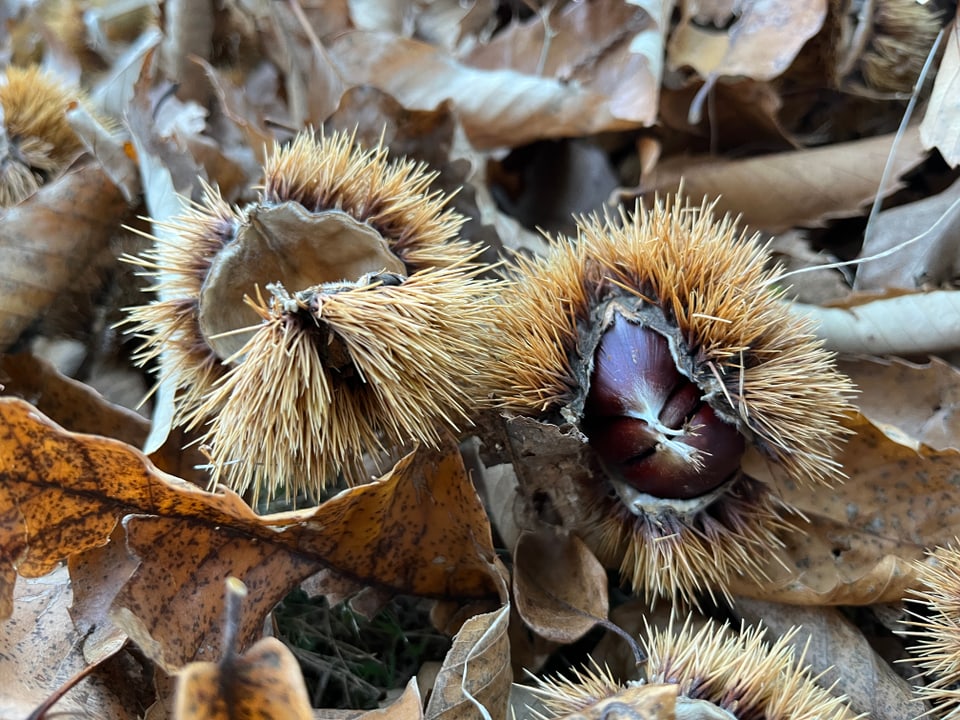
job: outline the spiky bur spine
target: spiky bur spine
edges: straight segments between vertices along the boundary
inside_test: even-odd
[[[128,309],[132,332],[141,336],[144,341],[134,359],[140,366],[158,362],[158,384],[171,382],[177,391],[173,425],[182,425],[201,403],[218,378],[226,373],[226,366],[209,345],[200,328],[199,319],[200,294],[213,257],[235,238],[236,230],[244,221],[242,213],[224,201],[218,189],[205,185],[202,202],[188,205],[182,214],[166,222],[155,223],[166,231],[164,236],[151,237],[155,245],[140,258],[132,258],[154,282],[147,290],[157,297],[150,303]]]
[[[430,193],[430,186],[438,175],[427,171],[427,165],[406,159],[391,161],[384,145],[366,149],[356,147],[354,134],[336,133],[325,135],[305,132],[299,134],[286,148],[276,144],[265,166],[264,202],[268,204],[289,201],[298,202],[313,213],[336,208],[372,226],[387,240],[392,250],[412,272],[429,267],[440,267],[463,262],[464,258],[476,255],[480,247],[456,237],[466,218],[446,207],[449,198],[438,192]]]
[[[741,627],[738,633],[727,626],[710,622],[698,630],[694,630],[688,619],[678,633],[672,625],[666,629],[649,631],[643,641],[648,658],[644,666],[645,682],[678,685],[678,704],[684,700],[703,701],[714,705],[740,720],[849,720],[857,716],[846,705],[845,700],[816,685],[817,678],[804,666],[802,655],[798,658],[791,642],[798,629],[794,629],[770,644],[765,641],[763,627]],[[592,670],[578,674],[576,680],[540,680],[538,694],[551,712],[547,718],[557,718],[583,711],[598,700],[621,691],[625,687],[596,667]]]
[[[923,3],[916,0],[877,0],[871,21],[873,25],[868,32],[869,39],[860,62],[860,71],[867,86],[882,92],[909,93],[920,74],[928,54],[941,27],[942,22],[933,3]]]
[[[83,95],[78,89],[69,87],[38,67],[21,68],[12,66],[7,68],[0,83],[0,103],[4,135],[0,149],[0,207],[8,207],[20,202],[34,193],[45,183],[59,174],[83,149],[83,145],[66,120],[66,113],[72,103],[78,102]]]
[[[275,145],[265,165],[262,199],[241,209],[230,206],[215,188],[205,187],[203,199],[163,225],[164,237],[138,262],[154,280],[155,302],[130,309],[130,322],[145,341],[138,356],[139,363],[158,362],[158,379],[177,388],[173,424],[201,426],[211,421],[206,437],[215,477],[243,490],[266,478],[270,494],[282,484],[288,493],[305,489],[314,495],[344,466],[353,480],[359,479],[359,457],[390,443],[436,439],[435,422],[453,424],[476,399],[472,384],[464,380],[478,356],[479,306],[489,306],[489,284],[476,278],[480,268],[472,261],[481,248],[456,237],[465,219],[445,206],[449,198],[428,190],[436,175],[407,159],[391,160],[385,147],[359,148],[350,134],[317,135],[306,131],[285,146]],[[329,211],[346,215],[379,234],[409,277],[396,287],[369,287],[357,277],[343,278],[355,286],[335,298],[328,290],[289,286],[290,298],[306,291],[322,319],[280,296],[256,306],[261,325],[243,329],[253,334],[242,351],[228,357],[219,356],[201,328],[201,298],[217,256],[239,242],[264,208],[296,203],[315,216]],[[355,362],[348,383],[333,383],[336,372],[308,353],[310,343],[320,359],[329,357],[325,348],[314,343],[319,336],[337,339]],[[241,290],[254,297],[269,283],[284,284],[284,276]],[[278,441],[250,458],[250,448],[260,447],[267,436]],[[331,380],[326,390],[303,380],[307,377]],[[263,401],[277,412],[265,413],[257,403]],[[453,375],[428,378],[431,371]],[[307,465],[295,473],[292,469],[299,461]],[[242,412],[240,398],[252,403]],[[363,391],[346,390],[366,385]]]
[[[254,304],[264,322],[239,353],[244,358],[217,382],[193,414],[192,423],[213,416],[203,441],[210,449],[212,478],[242,493],[252,488],[256,504],[261,487],[272,497],[282,488],[287,497],[315,496],[324,480],[342,470],[350,481],[363,480],[363,453],[387,449],[413,440],[433,445],[439,442],[440,425],[453,426],[463,422],[482,392],[470,380],[487,355],[483,339],[489,332],[489,310],[493,300],[493,282],[474,278],[480,269],[459,264],[423,270],[395,284],[386,284],[378,277],[350,286],[321,286],[290,295],[281,288],[273,288],[271,301]]]
[[[620,575],[630,580],[635,591],[642,592],[651,598],[680,596],[695,605],[698,594],[708,596],[717,601],[716,591],[726,596],[726,579],[738,575],[747,576],[760,584],[764,579],[763,566],[771,554],[783,544],[780,535],[793,527],[783,517],[784,506],[759,482],[744,476],[724,490],[722,498],[699,511],[686,516],[671,512],[635,514],[615,497],[589,492],[589,520],[582,532],[586,541],[603,565],[619,567]]]
[[[814,336],[810,322],[792,314],[776,289],[778,269],[768,269],[766,249],[737,232],[731,219],[714,220],[709,204],[687,208],[679,196],[629,215],[622,210],[618,219],[593,217],[580,221],[576,240],[557,239],[547,257],[519,259],[502,295],[493,344],[495,358],[488,380],[502,409],[556,423],[575,423],[589,436],[584,410],[590,406],[590,376],[596,368],[597,323],[612,307],[631,316],[630,322],[651,324],[666,339],[680,372],[700,389],[700,398],[797,482],[828,484],[842,474],[834,457],[844,434],[839,421],[850,408],[851,383],[834,369],[833,357]],[[720,586],[733,572],[756,576],[784,524],[779,515],[780,505],[764,485],[740,476],[718,488],[708,485],[700,498],[667,503],[633,488],[629,508],[619,487],[615,496],[601,478],[584,492],[597,511],[585,531],[601,555],[622,558],[622,570],[638,592],[690,598],[703,587]],[[617,368],[627,385],[633,382],[629,369]],[[700,430],[684,424],[680,431],[696,437]],[[701,452],[692,459],[710,463],[709,455]],[[697,463],[691,461],[687,473],[696,476]],[[614,432],[630,437],[620,424]]]
[[[930,552],[927,562],[917,564],[920,587],[912,596],[924,607],[908,623],[911,627],[907,634],[917,639],[910,651],[927,677],[925,684],[914,686],[918,696],[929,701],[939,717],[952,719],[960,717],[960,548],[960,538],[952,546],[936,548]]]

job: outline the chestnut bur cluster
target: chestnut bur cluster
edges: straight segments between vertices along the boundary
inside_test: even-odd
[[[733,575],[762,578],[761,560],[789,526],[777,494],[741,471],[742,455],[753,447],[799,483],[828,484],[841,476],[834,457],[851,388],[803,319],[793,316],[774,288],[778,276],[761,245],[737,233],[730,219],[714,220],[709,205],[689,207],[679,195],[613,218],[581,218],[577,238],[555,238],[543,257],[514,257],[498,275],[476,259],[483,248],[459,239],[463,218],[445,207],[448,199],[429,190],[434,176],[410,161],[389,158],[386,148],[361,149],[350,135],[304,133],[269,155],[261,197],[245,206],[230,206],[213,187],[181,216],[162,222],[154,250],[139,262],[156,278],[156,300],[130,311],[135,330],[145,338],[140,360],[159,363],[159,380],[174,387],[173,423],[201,431],[213,481],[259,498],[315,499],[340,477],[353,484],[368,481],[377,461],[415,442],[435,447],[443,433],[468,434],[479,413],[493,414],[504,427],[519,478],[539,477],[548,496],[559,488],[550,478],[572,477],[578,512],[560,516],[565,530],[576,533],[640,594],[694,600],[699,592],[724,594]],[[524,433],[534,429],[546,440],[531,452]]]

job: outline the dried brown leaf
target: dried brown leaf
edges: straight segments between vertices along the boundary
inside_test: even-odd
[[[56,179],[22,202],[5,210],[0,216],[0,351],[9,347],[36,318],[53,306],[67,292],[90,261],[104,249],[125,218],[128,208],[122,193],[97,165],[88,165]]]
[[[83,635],[74,625],[68,613],[72,600],[69,576],[65,567],[60,567],[47,576],[21,580],[17,583],[14,614],[0,625],[0,718],[24,718],[75,675],[88,666],[81,651]],[[109,720],[133,720],[137,714],[120,686],[107,687],[101,680],[87,678],[73,689],[55,705],[55,713],[74,714],[78,717],[92,716]]]
[[[609,608],[606,571],[597,559],[577,536],[544,529],[536,533],[526,532],[520,536],[514,554],[514,596],[517,610],[526,624],[543,637],[561,643],[572,643],[591,630],[598,621],[606,619]]]
[[[473,720],[483,716],[477,706],[481,705],[493,720],[505,720],[512,674],[510,667],[510,650],[507,632],[510,609],[509,604],[497,611],[476,616],[468,620],[454,638],[453,645],[445,659],[424,715],[429,720]]]
[[[825,493],[798,486],[784,478],[778,468],[749,450],[743,462],[747,473],[773,485],[787,504],[802,512],[807,519],[793,518],[797,531],[783,535],[785,547],[769,559],[765,569],[770,581],[760,584],[735,579],[732,593],[772,601],[809,605],[868,604],[899,601],[907,589],[916,585],[916,568],[912,562],[922,557],[925,548],[951,541],[960,522],[960,453],[954,450],[938,451],[922,446],[917,449],[896,443],[862,416],[851,417],[846,423],[855,434],[848,442],[839,459],[849,479]]]
[[[432,110],[446,100],[450,100],[473,144],[480,148],[519,145],[536,139],[587,134],[639,126],[652,121],[651,108],[644,108],[642,116],[634,116],[614,102],[607,87],[594,88],[553,78],[527,75],[508,69],[487,70],[470,67],[440,49],[421,42],[384,33],[359,31],[344,34],[332,42],[330,52],[349,85],[371,85],[393,96],[405,107],[412,110]],[[634,80],[627,75],[618,81],[628,85]]]
[[[761,80],[769,80],[781,75],[790,65],[806,42],[821,29],[827,14],[827,0],[761,0],[736,6],[726,2],[701,2],[685,5],[685,15],[671,36],[666,60],[672,68],[693,67],[702,78],[713,76],[740,76]],[[719,30],[692,23],[691,7],[695,8],[698,15],[713,14],[712,21]]]
[[[788,606],[752,600],[739,600],[734,607],[735,612],[748,623],[755,625],[762,622],[772,637],[782,637],[793,627],[799,626],[800,630],[790,638],[790,643],[798,653],[803,653],[803,661],[820,679],[819,684],[833,687],[832,693],[846,695],[851,709],[875,720],[912,720],[921,715],[925,708],[917,702],[910,685],[894,671],[890,664],[876,653],[863,633],[836,608]]]
[[[955,18],[943,42],[943,53],[932,93],[920,129],[921,137],[925,148],[937,148],[950,166],[955,168],[960,162],[960,32]]]
[[[391,591],[426,596],[468,599],[506,596],[496,567],[490,527],[484,508],[471,483],[454,439],[448,435],[439,449],[422,448],[403,457],[392,470],[380,480],[350,489],[325,502],[311,519],[299,544],[299,550],[324,559],[325,563],[343,574]],[[329,532],[335,526],[340,532]]]
[[[422,720],[424,713],[417,678],[415,677],[410,679],[402,695],[387,706],[366,712],[359,716],[358,720]]]
[[[309,720],[313,717],[305,683],[298,663],[292,652],[277,638],[268,637],[260,640],[240,656],[231,656],[218,663],[208,662],[190,663],[179,674],[174,716],[175,720]]]
[[[884,290],[888,288],[916,289],[943,286],[953,282],[960,276],[960,180],[941,193],[879,213],[870,227],[859,256],[868,260],[858,266],[854,288],[858,290]]]
[[[241,647],[258,636],[265,613],[301,580],[325,566],[388,591],[460,599],[502,597],[505,593],[494,560],[489,525],[453,444],[449,455],[410,454],[391,475],[373,484],[351,489],[316,509],[259,517],[233,492],[209,493],[154,468],[139,452],[117,440],[67,433],[20,399],[0,397],[0,555],[2,575],[0,609],[10,613],[14,576],[36,577],[49,571],[62,559],[104,545],[123,516],[127,546],[142,562],[115,600],[113,616],[150,657],[170,671],[191,660],[213,658],[219,647],[219,624],[224,598],[207,590],[231,574],[242,577],[253,593],[241,627]]]
[[[816,226],[829,219],[852,216],[861,213],[864,205],[876,196],[894,140],[893,134],[811,149],[733,160],[715,160],[703,157],[683,158],[660,164],[650,179],[644,181],[642,192],[668,194],[678,191],[682,180],[685,195],[692,198],[719,197],[717,211],[740,215],[743,223],[753,229],[775,232],[797,226]],[[907,131],[896,146],[890,177],[897,178],[923,160],[926,154],[920,143],[916,127]],[[899,189],[899,182],[888,182],[883,197]]]
[[[42,413],[70,431],[101,435],[114,438],[135,446],[140,446],[146,437],[149,424],[144,418],[129,409],[110,403],[90,386],[63,375],[48,361],[28,353],[0,356],[0,383],[3,387],[2,393],[23,398],[35,406]]]
[[[674,4],[672,0],[599,0],[590,4],[546,5],[530,18],[516,23],[500,32],[488,43],[478,44],[470,53],[459,58],[466,66],[491,71],[511,70],[529,77],[551,78],[600,92],[607,98],[612,116],[648,125],[655,121],[661,76],[665,25]]]
[[[917,364],[898,359],[860,358],[855,360],[839,360],[839,369],[852,379],[860,391],[857,401],[858,408],[873,424],[885,431],[888,425],[896,428],[899,437],[906,437],[937,450],[960,449],[960,370],[938,358],[933,358],[926,364]]]
[[[70,557],[68,563],[74,600],[70,608],[70,614],[74,624],[83,637],[82,643],[83,655],[88,663],[94,663],[116,652],[128,640],[127,635],[110,617],[111,606],[116,595],[137,568],[138,562],[129,552],[125,543],[125,534],[122,527],[118,527],[111,536],[107,544]]]

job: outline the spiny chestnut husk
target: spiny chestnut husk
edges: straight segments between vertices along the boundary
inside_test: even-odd
[[[919,587],[911,596],[920,604],[920,609],[907,624],[912,628],[906,633],[917,639],[910,652],[926,677],[923,685],[915,686],[915,692],[921,698],[930,702],[938,717],[953,718],[960,716],[960,607],[960,538],[952,546],[934,548],[925,562],[917,563]]]
[[[518,260],[499,307],[490,382],[507,417],[507,429],[515,444],[527,442],[531,417],[544,433],[552,427],[549,453],[581,453],[582,460],[568,462],[561,472],[579,474],[581,502],[590,516],[576,526],[604,563],[616,565],[639,593],[693,599],[698,591],[726,593],[726,580],[734,574],[762,578],[760,567],[780,541],[782,505],[769,488],[740,472],[740,458],[751,444],[799,483],[828,484],[842,474],[833,457],[844,434],[838,420],[849,410],[850,382],[834,369],[833,358],[814,337],[808,321],[792,315],[774,287],[779,272],[768,269],[765,249],[737,232],[728,217],[715,222],[709,206],[685,208],[679,196],[629,217],[581,220],[576,240],[557,239],[547,257]]]
[[[576,713],[587,714],[590,706],[615,696],[627,689],[645,684],[668,684],[677,686],[677,716],[730,717],[742,720],[851,720],[858,716],[847,707],[844,697],[837,697],[815,684],[815,679],[791,645],[796,628],[770,644],[764,641],[764,628],[742,626],[738,632],[727,626],[710,622],[695,631],[688,620],[678,633],[672,628],[649,631],[643,641],[648,658],[642,667],[644,681],[622,684],[600,668],[579,672],[576,681],[561,679],[540,680],[536,692],[548,709],[545,718],[559,718]]]
[[[846,10],[840,21],[840,40],[842,56],[837,67],[837,75],[840,84],[860,81],[871,93],[906,94],[911,92],[921,72],[943,22],[934,3],[917,2],[917,0],[851,0],[846,4]]]
[[[209,452],[213,479],[243,491],[315,495],[342,470],[351,482],[363,480],[363,457],[412,440],[436,442],[439,425],[459,423],[481,394],[469,377],[487,355],[485,340],[493,298],[491,282],[477,278],[482,267],[472,261],[481,249],[456,237],[464,218],[445,207],[447,198],[428,190],[434,176],[409,160],[389,161],[386,148],[358,149],[351,135],[302,133],[287,147],[275,146],[264,168],[265,180],[260,200],[241,209],[229,206],[215,189],[207,187],[203,201],[162,226],[164,232],[142,264],[155,276],[158,300],[130,312],[137,330],[147,338],[139,360],[159,360],[159,381],[175,387],[174,423],[193,427],[208,424],[202,442]]]
[[[0,106],[2,110],[3,135],[0,142],[0,209],[16,204],[33,194],[43,185],[58,176],[83,150],[83,144],[65,118],[71,105],[84,100],[83,92],[68,86],[36,66],[25,68],[9,66],[0,82]]]

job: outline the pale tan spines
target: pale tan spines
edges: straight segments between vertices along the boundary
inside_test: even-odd
[[[131,332],[139,335],[145,340],[134,360],[141,364],[159,360],[158,383],[171,382],[177,390],[174,423],[180,424],[193,413],[215,381],[226,372],[226,368],[202,335],[198,318],[200,293],[213,256],[234,237],[236,229],[242,221],[242,215],[223,200],[219,190],[205,185],[202,202],[190,205],[182,214],[168,222],[158,224],[164,231],[162,236],[154,237],[154,247],[144,253],[144,257],[132,259],[155,281],[148,289],[157,296],[151,303],[127,309]]]
[[[253,487],[255,497],[263,487],[271,497],[282,491],[290,498],[302,494],[314,497],[342,471],[353,482],[362,481],[363,455],[416,440],[434,446],[439,440],[441,429],[467,422],[467,415],[483,393],[472,381],[476,366],[485,361],[493,283],[475,278],[477,270],[464,263],[422,271],[397,286],[364,286],[329,294],[318,293],[307,307],[291,311],[289,296],[254,305],[264,322],[238,354],[242,359],[208,393],[189,419],[194,425],[213,417],[202,443],[209,447],[213,482],[221,482],[242,493]],[[342,343],[355,376],[345,379],[323,361],[323,352],[331,342]]]
[[[911,92],[943,23],[933,3],[925,3],[914,0],[877,0],[872,17],[863,21],[873,24],[868,33],[869,39],[860,61],[860,71],[867,86],[882,92],[907,93]]]
[[[688,620],[678,633],[672,627],[648,632],[644,647],[648,656],[645,675],[648,682],[669,682],[677,684],[684,696],[711,702],[739,717],[773,720],[851,720],[856,716],[845,703],[845,698],[835,696],[815,684],[815,676],[804,666],[802,655],[798,658],[791,642],[798,629],[788,631],[771,644],[764,641],[764,628],[742,626],[738,632],[711,622],[695,631]]]
[[[934,548],[926,561],[917,565],[920,589],[912,593],[912,597],[926,607],[922,614],[917,614],[907,623],[912,627],[907,634],[917,639],[910,649],[916,663],[926,674],[923,684],[915,685],[915,693],[932,704],[939,717],[953,720],[960,716],[960,614],[960,539],[956,539],[952,546]]]
[[[481,268],[473,261],[481,247],[457,238],[465,218],[444,206],[448,198],[428,190],[434,177],[421,165],[405,160],[388,160],[386,148],[358,149],[352,135],[336,133],[324,136],[303,132],[287,146],[276,145],[264,167],[265,181],[260,205],[296,201],[311,211],[337,210],[375,228],[411,274],[434,267],[450,268],[448,273],[431,276],[438,286],[446,281],[449,292],[439,292],[437,298],[447,298],[460,281],[459,293],[489,296],[485,286],[474,278]],[[218,357],[199,329],[200,293],[214,256],[235,237],[248,218],[248,209],[236,209],[224,201],[217,189],[206,187],[202,200],[164,224],[153,248],[137,261],[154,280],[155,302],[130,309],[130,325],[146,339],[138,357],[140,362],[159,361],[159,382],[169,381],[177,388],[174,423],[201,426],[213,419],[216,437],[226,430],[231,422],[214,418],[231,397],[216,388],[228,370],[227,358]],[[382,431],[388,439],[436,437],[434,428],[411,432],[408,423],[383,417],[383,406],[365,408],[361,404],[381,401],[377,396],[355,398],[337,432],[342,441],[323,451],[324,459],[337,458],[320,469],[310,466],[311,477],[327,477],[343,463],[356,479],[360,456],[364,450],[376,451],[384,441],[374,434]],[[467,391],[451,392],[447,380],[437,380],[437,394],[424,401],[424,412],[439,411],[435,420],[450,424],[463,419]],[[474,319],[471,301],[462,298],[450,308],[465,310],[464,325],[452,331],[451,347],[465,351],[461,364],[447,360],[445,366],[458,373],[477,354],[466,350]],[[266,318],[257,336],[276,380],[283,342],[279,318]],[[236,446],[221,441],[213,445],[215,473],[238,487],[249,485],[251,470],[222,470],[228,459],[235,459]],[[428,284],[424,279],[403,285],[412,292],[409,302],[422,303],[423,312],[437,312],[436,324],[448,328],[452,316],[415,288]],[[416,375],[410,395],[401,395],[397,377],[384,387],[394,394],[391,407],[420,401],[425,385]],[[403,323],[389,327],[384,318],[373,318],[373,327],[387,334],[398,332]],[[359,414],[378,418],[370,431],[356,421]],[[367,310],[358,303],[357,322],[372,320]],[[376,351],[358,340],[357,353]],[[351,438],[357,446],[347,451],[345,438]],[[341,320],[345,330],[353,326],[346,320]],[[421,342],[446,342],[439,337]],[[259,288],[250,287],[247,294],[254,295]],[[327,401],[342,406],[336,396]],[[237,372],[230,384],[241,382]],[[242,372],[258,372],[252,365]],[[289,462],[278,465],[285,473]],[[305,289],[291,286],[291,293]],[[326,312],[334,313],[334,302]]]
[[[663,630],[648,630],[641,640],[647,655],[643,668],[645,682],[678,685],[678,700],[683,698],[708,702],[721,708],[733,717],[748,720],[852,720],[857,716],[848,707],[845,700],[816,685],[816,679],[790,644],[799,629],[794,628],[771,644],[764,640],[764,628],[743,626],[738,630],[709,621],[696,631],[689,616],[679,632],[671,625]],[[575,679],[557,679],[539,680],[535,692],[544,702],[550,713],[541,716],[550,719],[584,711],[599,700],[620,692],[626,685],[617,682],[609,673],[595,666],[591,669],[577,672]]]
[[[425,165],[403,158],[390,161],[387,148],[382,145],[366,149],[357,148],[353,134],[339,133],[318,136],[312,132],[302,132],[287,146],[276,145],[265,165],[264,199],[267,203],[294,200],[312,211],[340,210],[374,227],[390,245],[391,249],[412,272],[428,267],[437,267],[460,262],[466,257],[476,255],[480,247],[457,238],[465,218],[447,207],[450,198],[429,189],[438,174],[429,172]]]
[[[599,559],[607,566],[619,566],[621,576],[630,583],[634,592],[646,597],[652,602],[661,597],[673,599],[680,598],[694,606],[698,606],[698,595],[707,595],[717,601],[717,591],[731,601],[726,589],[733,576],[745,576],[760,584],[765,578],[763,567],[772,553],[782,546],[781,534],[792,526],[781,517],[782,505],[761,483],[742,477],[737,479],[717,502],[692,517],[682,519],[668,513],[656,516],[634,515],[620,501],[598,493],[592,501],[590,519],[582,532]]]
[[[66,113],[72,103],[79,102],[83,95],[79,89],[69,87],[36,66],[25,68],[9,66],[0,80],[0,105],[3,109],[3,121],[6,137],[5,156],[0,159],[0,207],[7,207],[17,203],[36,192],[43,183],[56,176],[83,150],[83,145],[68,123]]]
[[[717,376],[740,421],[754,433],[754,441],[798,482],[829,482],[841,474],[834,457],[844,434],[839,421],[850,409],[851,382],[833,368],[833,357],[814,336],[810,321],[791,313],[775,288],[779,270],[766,269],[767,255],[762,246],[738,233],[731,219],[714,220],[710,206],[686,207],[679,196],[629,215],[623,210],[619,219],[593,217],[580,221],[577,240],[557,239],[546,257],[520,261],[503,296],[499,317],[500,328],[493,349],[499,360],[492,370],[490,381],[502,407],[525,414],[544,413],[571,401],[576,388],[573,363],[577,357],[579,329],[597,298],[618,290],[648,299],[661,307],[673,319],[698,363],[698,384]]]

